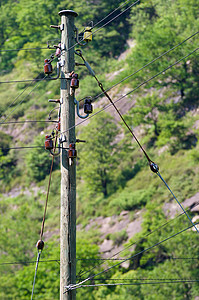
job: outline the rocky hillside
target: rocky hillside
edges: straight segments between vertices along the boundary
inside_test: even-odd
[[[135,3],[116,1],[80,1],[74,4],[67,1],[21,0],[17,1],[5,0],[1,2],[0,30],[0,177],[1,181],[0,190],[1,231],[0,240],[0,299],[30,299],[35,268],[36,250],[35,245],[38,239],[42,222],[52,156],[42,148],[46,134],[51,134],[55,124],[49,122],[48,116],[54,105],[49,103],[48,99],[59,99],[60,81],[53,81],[4,83],[6,81],[42,78],[44,60],[56,51],[47,47],[47,42],[51,46],[59,42],[60,32],[50,28],[51,24],[60,24],[58,12],[63,9],[74,9],[79,15],[75,21],[80,32],[93,21],[93,42],[81,47],[85,58],[94,70],[128,124],[148,155],[160,167],[158,175],[151,171],[145,155],[122,121],[113,106],[106,109],[109,101],[103,96],[96,82],[83,67],[76,67],[80,80],[80,87],[76,94],[77,101],[88,95],[93,97],[94,113],[90,119],[80,124],[82,119],[76,117],[76,136],[87,141],[77,146],[78,153],[77,164],[77,282],[92,276],[87,284],[115,284],[111,286],[77,288],[77,299],[101,300],[146,299],[197,299],[199,294],[198,281],[198,234],[160,177],[164,179],[193,222],[198,223],[199,200],[198,189],[199,150],[198,135],[199,122],[198,97],[198,4],[196,0],[163,0],[139,1]],[[44,233],[45,247],[41,255],[33,299],[59,299],[59,267],[60,181],[60,166],[58,156],[54,162]],[[56,109],[51,116],[53,121],[57,119]]]

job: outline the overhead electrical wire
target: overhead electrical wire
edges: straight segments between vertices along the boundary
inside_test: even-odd
[[[90,276],[84,280],[76,284],[71,284],[68,286],[66,286],[66,292],[73,289],[77,289],[78,287],[83,285],[86,282],[93,279],[94,278],[104,273],[106,273],[110,270],[118,266],[127,261],[132,259],[141,254],[157,246],[158,246],[163,243],[180,234],[193,227],[193,225],[190,225],[184,229],[156,243],[133,255],[116,264],[115,264],[104,270],[96,274]],[[199,224],[198,222],[197,225]]]
[[[34,82],[41,81],[45,79],[46,80],[52,80],[52,78],[50,77],[44,76],[46,77],[40,78],[30,79],[24,80],[26,79],[22,80],[16,80],[4,81],[0,81],[0,84],[19,83],[32,82],[30,83]]]
[[[24,51],[41,50],[51,50],[50,48],[46,47],[35,47],[31,48],[26,48],[10,49],[0,49],[0,52],[5,52],[20,51]],[[92,28],[96,28],[95,27],[106,19],[119,9],[126,5],[130,0],[128,0],[119,6],[114,10],[107,15],[102,19],[92,26]],[[60,39],[55,39],[58,40]]]
[[[19,93],[19,95],[15,97],[15,99],[13,101],[6,109],[10,108],[17,100],[28,88],[29,86],[30,88],[30,84],[31,85],[33,81],[27,85],[22,91],[23,92]]]
[[[139,1],[140,3],[140,0],[138,0],[136,1],[125,9],[125,10],[120,13],[104,24],[89,35],[86,36],[89,37],[91,35],[93,35],[101,29],[107,25],[120,16],[132,7],[136,5]],[[64,51],[68,51],[72,49],[78,45],[78,43],[75,44],[69,48]],[[84,39],[83,39],[78,42],[80,42],[84,41]]]
[[[72,290],[85,287],[106,287],[121,286],[144,285],[156,285],[167,284],[188,283],[192,283],[199,282],[199,280],[178,280],[174,281],[174,280],[172,281],[163,281],[151,282],[147,282],[141,281],[143,282],[126,283],[111,283],[99,284],[81,285],[74,288],[69,289]],[[63,292],[66,293],[67,291]]]
[[[132,4],[122,12],[116,16],[112,19],[110,20],[99,28],[97,29],[92,33],[90,35],[93,35],[102,28],[104,27],[114,20],[129,9],[138,3],[141,0],[138,0]],[[27,82],[32,81],[32,79],[28,80],[22,80],[6,81],[1,81],[0,84],[10,83],[14,83]],[[71,47],[70,48],[65,50],[66,51],[68,51],[73,48],[77,45],[79,44],[77,43],[75,44]],[[34,81],[39,81],[45,79],[43,78],[41,79],[34,79]],[[46,80],[50,79],[50,77],[48,78],[47,76]],[[80,41],[80,42],[84,40],[83,39],[81,40]],[[89,35],[87,36],[89,37]]]
[[[7,115],[6,116],[2,122],[0,122],[0,125],[4,123],[8,118],[16,109],[19,105],[21,105],[24,100],[35,90],[42,81],[43,80],[47,77],[45,76],[41,81],[37,83],[31,91],[19,102],[11,112]]]
[[[169,66],[156,74],[148,79],[144,81],[136,87],[131,90],[127,93],[123,95],[113,102],[114,104],[120,101],[132,93],[137,90],[142,86],[149,82],[163,73],[177,64],[184,59],[191,55],[195,52],[198,51],[199,48],[197,48],[185,56]],[[110,103],[100,110],[95,113],[91,115],[85,119],[76,124],[77,125],[72,126],[66,130],[61,132],[59,135],[63,134],[64,133],[69,131],[75,127],[76,127],[87,121],[88,119],[92,118],[98,114],[112,106],[112,104]]]
[[[132,7],[136,5],[141,0],[137,0],[123,11],[121,12],[110,20],[103,25],[97,29],[92,33],[91,34],[93,35],[101,29],[120,16]],[[126,1],[126,2],[117,8],[108,15],[105,17],[100,21],[93,26],[93,28],[95,27],[109,16],[113,14],[114,12],[125,5],[125,4],[130,1]],[[32,81],[33,80],[19,80],[17,81],[4,81],[0,82],[0,84],[3,83],[15,83]],[[73,48],[77,45],[79,44],[77,43],[71,47],[70,48],[65,50],[66,51],[68,51]],[[32,48],[26,49],[21,48],[23,49],[15,49],[16,51],[21,50],[32,50],[30,49]],[[32,49],[36,50],[43,49],[41,48],[33,48]],[[39,81],[41,79],[35,79],[35,81]],[[81,42],[85,40],[83,39],[79,41]],[[12,49],[8,49],[9,51],[13,51]],[[44,48],[44,49],[48,50],[48,48]],[[0,50],[0,51],[4,51],[5,50]],[[46,79],[48,79],[47,77]]]
[[[47,47],[36,47],[34,48],[25,48],[11,49],[0,49],[0,52],[5,52],[20,51],[25,51],[40,50],[53,50]]]
[[[13,121],[5,122],[2,124],[1,125],[16,124],[32,123],[41,123],[45,122],[50,123],[58,123],[58,121],[48,120],[25,120],[23,121]]]
[[[19,83],[31,82],[32,84],[32,82],[41,81],[45,79],[46,80],[51,80],[60,79],[57,77],[53,78],[49,76],[46,75],[46,76],[42,78],[38,78],[23,80],[12,80],[4,81],[0,81],[0,84]],[[50,60],[51,62],[55,60],[56,58],[57,60],[57,56],[51,55],[51,59]],[[44,73],[42,72],[41,72],[36,76],[38,77],[42,74]]]
[[[113,21],[124,13],[132,7],[139,3],[141,1],[139,0],[136,1],[130,5],[125,9],[110,20],[97,29],[92,33],[93,35],[102,28],[104,27]],[[120,6],[116,9],[116,10],[120,8]],[[114,10],[111,14],[115,12]],[[107,18],[109,16],[108,14]],[[97,26],[97,25],[98,24],[94,25]],[[128,2],[127,0],[126,2]],[[124,4],[126,4],[125,2]],[[98,23],[99,25],[99,22]]]
[[[120,254],[130,248],[134,245],[137,244],[144,239],[145,239],[151,235],[152,234],[166,226],[170,223],[171,223],[178,218],[184,215],[184,212],[181,212],[181,213],[172,219],[166,222],[160,226],[153,230],[148,233],[144,236],[138,240],[137,240],[125,247],[121,250],[113,254],[109,259],[111,259],[117,255]],[[86,274],[89,273],[100,266],[103,265],[104,261],[103,261],[99,264],[94,266],[90,269],[89,270],[82,273],[81,272],[81,277]],[[192,207],[192,209],[197,206],[199,205],[199,202],[196,202]],[[189,210],[188,208],[187,211]]]
[[[187,54],[186,58],[188,56]],[[136,3],[138,2],[137,0]],[[135,6],[135,3],[134,4]],[[119,15],[118,14],[118,16],[119,16]],[[105,26],[105,25],[104,24],[104,26]],[[102,27],[101,26],[101,28],[102,28]],[[99,29],[98,28],[98,30],[99,30]],[[197,50],[198,50],[198,49],[197,48]],[[195,51],[196,51],[196,50],[195,49]],[[189,55],[190,55],[190,54],[189,53]],[[179,61],[178,60],[178,62],[179,62]],[[168,68],[167,67],[167,69],[168,69]],[[132,75],[131,74],[131,76],[132,76]],[[129,78],[129,77],[128,76],[128,78]],[[128,94],[129,94],[129,93],[128,92]],[[118,100],[117,99],[117,101],[118,101]],[[79,124],[78,123],[78,125],[79,125]]]
[[[31,84],[35,82],[36,80],[37,82],[37,78],[33,78],[35,79],[29,80],[27,81],[31,81],[23,90],[14,100],[7,108],[7,109],[13,105],[16,101],[25,91],[30,85],[31,87]],[[42,72],[40,72],[37,76],[37,77],[41,75],[42,74],[44,73]],[[44,77],[39,81],[41,81],[47,77],[46,75],[45,77]],[[53,60],[56,58],[52,59]],[[12,82],[14,81],[9,81]],[[1,122],[0,125],[2,124]],[[15,80],[14,82],[16,82]]]
[[[199,33],[199,31],[196,32],[184,40],[171,48],[165,52],[161,54],[157,57],[139,69],[129,75],[118,82],[107,89],[106,88],[105,92],[111,91],[110,90],[118,85],[128,79],[142,70],[156,61],[165,55],[172,51],[176,48],[184,43]],[[105,93],[102,92],[101,93],[93,97],[92,100],[95,100]],[[83,98],[84,99],[80,99],[79,102],[85,99]]]
[[[33,299],[34,290],[36,278],[38,267],[39,262],[41,253],[41,251],[38,251],[38,254],[36,264],[34,277],[32,291],[31,296],[31,300]]]
[[[39,149],[46,150],[45,147],[46,146],[21,146],[17,147],[9,147],[3,148],[5,147],[0,147],[0,150],[5,151],[10,150],[14,150],[29,149]],[[68,149],[70,148],[64,147],[55,147],[58,149]]]
[[[93,25],[92,28],[96,27],[98,25],[113,14],[115,12],[119,9],[126,5],[130,0],[125,1],[124,3],[119,6],[114,10],[107,15],[102,19],[95,24],[94,23],[94,27]]]
[[[112,259],[110,258],[78,258],[77,256],[76,260],[79,261],[122,261],[126,258],[116,258]],[[37,262],[35,261],[16,261],[14,262],[8,262],[0,263],[0,266],[7,265],[20,265],[33,264]],[[168,257],[170,258],[165,258],[165,260],[199,260],[199,257]],[[59,263],[61,261],[58,259],[50,259],[48,260],[40,260],[39,264],[40,263],[50,263],[55,262]],[[109,279],[104,278],[100,279],[94,279],[97,280],[116,280],[114,279]],[[160,280],[164,280],[162,279],[157,279]],[[144,259],[142,260],[146,260],[148,259]],[[140,277],[139,280],[141,280]]]
[[[120,100],[128,95],[133,92],[133,91],[141,86],[147,82],[148,82],[152,79],[156,77],[164,72],[168,69],[175,65],[176,64],[183,59],[187,57],[193,53],[194,52],[198,50],[198,48],[196,49],[192,52],[187,55],[181,59],[179,60],[175,63],[171,65],[165,69],[149,79],[150,80],[145,81],[137,87],[125,95],[121,97],[114,102],[116,102]],[[98,112],[96,114],[109,107],[110,105],[106,106],[105,108]],[[76,126],[79,125],[78,123]],[[81,124],[83,122],[82,120]],[[68,129],[69,130],[72,128]]]
[[[193,280],[195,279],[187,278],[135,278],[137,279],[131,278],[112,278],[108,279],[104,278],[96,278],[95,281],[128,281],[126,282],[130,281],[134,281],[133,282],[141,280],[144,281],[164,281],[168,280],[167,281],[188,280]]]
[[[48,201],[50,189],[51,181],[52,174],[54,161],[55,155],[52,155],[52,160],[51,165],[49,178],[47,191],[45,204],[43,217],[40,234],[40,239],[37,243],[38,254],[37,259],[35,271],[35,273],[32,290],[31,300],[33,299],[34,290],[36,278],[37,271],[40,257],[42,251],[44,246],[44,243],[42,239],[43,238],[45,222],[46,218],[47,208]],[[55,154],[56,148],[57,138],[56,136],[53,149],[53,153]],[[60,107],[59,109],[59,117],[60,115]],[[58,129],[56,129],[56,134],[58,131]]]
[[[144,154],[149,164],[151,171],[157,174],[162,181],[170,192],[180,207],[186,215],[189,220],[199,234],[199,230],[198,229],[192,221],[189,215],[179,201],[172,191],[171,189],[163,178],[161,174],[160,173],[158,165],[152,161],[146,151],[141,144],[131,128],[125,120],[123,116],[111,98],[107,93],[104,88],[103,85],[98,79],[95,74],[93,75],[102,91],[106,97],[107,97],[111,104],[114,108],[124,124],[133,137],[137,143],[141,150]],[[81,56],[84,61],[85,61],[83,57]]]

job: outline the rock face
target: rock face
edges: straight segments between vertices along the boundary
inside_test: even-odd
[[[137,233],[141,231],[142,217],[143,210],[142,210],[135,213],[132,220],[130,213],[127,211],[122,211],[119,216],[115,215],[107,218],[99,217],[95,219],[90,221],[90,223],[86,226],[85,231],[89,230],[90,228],[94,229],[98,229],[101,233],[101,237],[104,241],[99,245],[100,249],[101,255],[104,258],[109,258],[114,255],[114,258],[118,258],[122,256],[122,253],[116,254],[124,249],[123,245],[127,242]],[[115,241],[110,237],[119,235],[122,231],[126,237],[118,245]],[[133,250],[134,248],[133,246],[128,250]]]
[[[173,218],[176,214],[181,212],[182,211],[180,207],[176,202],[175,199],[172,199],[169,203],[165,203],[163,207],[163,212],[164,210],[165,215],[171,218]],[[192,196],[191,198],[187,199],[181,203],[184,208],[186,209],[190,209],[191,212],[195,212],[198,213],[199,211],[199,192]]]
[[[101,234],[100,238],[104,241],[99,245],[102,258],[110,258],[117,259],[125,256],[121,252],[125,247],[124,245],[137,233],[141,231],[142,227],[141,227],[143,219],[142,216],[144,210],[140,210],[134,214],[133,219],[131,214],[127,211],[122,211],[119,216],[114,215],[114,216],[104,218],[101,216],[94,219],[89,221],[91,222],[86,226],[85,230],[94,229],[98,229]],[[199,192],[192,197],[186,200],[181,203],[185,209],[189,208],[191,212],[195,212],[196,214],[193,218],[192,222],[198,222],[199,218],[199,203]],[[168,218],[174,218],[178,214],[182,212],[181,208],[179,206],[173,198],[169,203],[165,203],[163,207],[163,211]],[[121,242],[116,244],[113,237],[118,235],[123,231],[125,238]],[[136,245],[132,245],[128,250],[133,251]],[[124,264],[123,267],[127,267],[129,266]]]

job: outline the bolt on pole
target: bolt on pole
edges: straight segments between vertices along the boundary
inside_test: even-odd
[[[76,300],[76,291],[74,290],[64,293],[66,290],[65,286],[76,283],[76,165],[74,160],[72,166],[69,162],[67,149],[70,143],[75,143],[76,139],[75,134],[75,112],[74,95],[70,95],[70,78],[69,74],[73,71],[75,66],[74,55],[75,34],[74,19],[78,14],[71,10],[63,10],[58,13],[61,17],[61,24],[60,28],[61,32],[61,47],[62,51],[61,58],[61,94],[60,98],[61,108],[61,132],[63,132],[62,139],[64,149],[62,149],[60,162],[61,166],[61,201],[60,224],[60,300]],[[72,127],[73,127],[70,131],[66,131]]]

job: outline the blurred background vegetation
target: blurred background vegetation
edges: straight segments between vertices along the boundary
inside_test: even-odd
[[[82,279],[82,273],[86,272],[86,277],[103,270],[114,262],[107,262],[92,270],[101,256],[99,248],[102,241],[99,230],[86,228],[90,221],[100,216],[105,217],[118,215],[125,210],[133,215],[142,210],[142,230],[129,241],[125,230],[106,235],[106,239],[111,239],[115,245],[135,243],[135,248],[125,252],[125,256],[131,256],[188,227],[190,223],[184,215],[147,237],[143,237],[170,219],[163,212],[163,205],[174,200],[155,175],[151,174],[145,159],[132,138],[119,120],[108,111],[99,114],[92,118],[86,126],[77,126],[77,137],[87,140],[85,144],[78,144],[77,177],[77,223],[82,229],[78,231],[77,242],[77,280]],[[49,134],[53,128],[52,124],[43,123],[0,124],[0,148],[5,150],[0,150],[0,209],[1,213],[0,228],[0,299],[30,299],[35,265],[29,262],[35,261],[36,253],[35,245],[39,237],[51,160],[48,153],[40,149],[9,150],[10,147],[33,145],[43,146],[45,134]],[[198,121],[199,88],[198,83],[199,67],[198,52],[195,52],[175,66],[143,86],[134,93],[121,100],[120,108],[127,122],[136,133],[150,156],[160,167],[161,172],[181,202],[197,193],[199,184],[198,169],[199,164]],[[197,0],[149,0],[139,2],[93,35],[93,42],[82,48],[84,56],[106,88],[110,87],[198,31],[198,19],[199,5]],[[74,23],[80,31],[92,21],[96,24],[116,8],[124,3],[118,0],[82,1],[30,0],[1,0],[0,5],[0,81],[42,78],[44,59],[50,56],[54,51],[47,49],[47,42],[52,46],[60,41],[60,32],[50,28],[51,24],[60,24],[59,10],[72,9],[79,14]],[[101,279],[139,280],[148,279],[188,279],[197,280],[199,275],[198,250],[198,238],[196,232],[189,230],[131,260],[128,268],[121,266],[101,275]],[[0,84],[0,123],[4,121],[47,120],[49,111],[55,106],[48,104],[48,98],[59,98],[60,81],[43,81],[31,92],[36,82],[5,84]],[[59,211],[60,183],[59,158],[55,159],[45,230],[45,248],[42,254],[42,259],[50,262],[39,263],[34,299],[59,299]],[[195,299],[199,294],[199,286],[197,282],[186,282],[174,284],[140,285],[77,289],[77,299],[105,299],[109,300],[138,299]],[[115,88],[110,93],[114,100],[196,49],[198,45],[198,34],[179,46]],[[96,96],[100,91],[95,81],[88,73],[86,69],[79,67],[78,71],[80,80],[80,88],[77,93],[77,100],[89,95]],[[123,11],[133,2],[129,1],[96,27],[93,31],[101,26]],[[95,112],[104,106],[103,98],[99,98],[94,104]],[[24,49],[37,47],[42,49],[29,51]],[[174,261],[174,257],[190,258]],[[96,279],[90,283],[99,283]],[[194,213],[189,212],[192,218]]]

